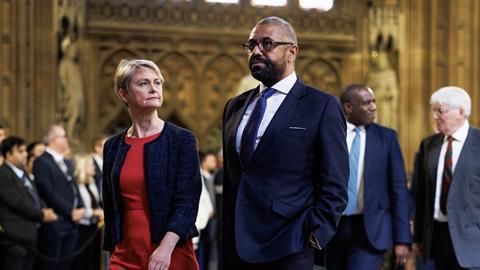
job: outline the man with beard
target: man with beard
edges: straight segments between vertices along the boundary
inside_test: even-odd
[[[393,130],[374,123],[377,108],[373,91],[365,85],[353,84],[346,87],[340,97],[347,120],[347,142],[350,151],[349,168],[348,203],[341,219],[337,232],[326,249],[326,269],[334,270],[379,269],[386,250],[394,246],[394,253],[397,265],[405,264],[409,250],[411,239],[408,202],[409,196],[406,184],[406,177],[404,163],[396,132]]]
[[[296,34],[289,23],[279,17],[268,17],[259,21],[253,29],[247,42],[243,45],[249,56],[249,67],[254,78],[262,82],[259,86],[232,99],[226,105],[223,122],[224,170],[224,197],[223,220],[224,269],[234,270],[239,269],[313,269],[314,249],[324,248],[336,230],[339,219],[346,205],[348,173],[348,152],[346,142],[346,124],[340,104],[337,98],[306,85],[298,79],[295,73],[295,61],[298,51]]]

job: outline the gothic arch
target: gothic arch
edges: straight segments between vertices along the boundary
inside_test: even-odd
[[[318,58],[311,61],[305,66],[302,73],[302,78],[306,83],[333,95],[338,96],[341,90],[341,85],[339,73],[331,63],[323,59]]]
[[[121,59],[138,57],[139,56],[130,51],[125,49],[120,49],[112,53],[102,62],[100,76],[100,89],[98,102],[101,104],[98,115],[98,119],[101,125],[103,130],[109,129],[110,130],[116,128],[111,126],[113,122],[123,122],[117,118],[122,115],[122,111],[126,109],[124,105],[113,90],[113,80],[117,66]]]
[[[167,119],[175,114],[176,119],[189,126],[193,126],[196,121],[197,113],[198,109],[197,98],[198,77],[193,63],[184,55],[178,52],[172,52],[165,55],[160,59],[157,62],[162,73],[165,79],[163,90],[164,101],[160,110],[160,114],[163,118]]]

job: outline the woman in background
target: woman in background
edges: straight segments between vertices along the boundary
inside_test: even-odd
[[[76,251],[78,250],[89,241],[91,241],[79,255],[74,258],[73,269],[84,270],[96,270],[100,269],[101,239],[100,234],[98,231],[98,223],[104,219],[104,213],[101,204],[100,194],[94,180],[95,170],[92,157],[90,154],[76,154],[74,158],[75,169],[74,174],[80,195],[84,203],[85,211],[83,216],[78,223],[79,237]]]
[[[138,59],[132,60],[123,59],[118,65],[114,79],[114,89],[127,108],[133,124],[127,129],[111,138],[105,143],[103,171],[103,193],[105,212],[105,231],[104,248],[112,252],[110,269],[189,270],[197,270],[198,266],[192,244],[191,238],[198,235],[195,223],[201,190],[201,182],[195,136],[189,131],[178,127],[159,118],[157,111],[163,102],[162,87],[164,79],[157,65],[151,61]]]

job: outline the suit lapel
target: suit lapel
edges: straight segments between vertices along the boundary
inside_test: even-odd
[[[248,106],[257,94],[259,89],[258,85],[251,93],[243,98],[236,101],[238,108],[235,112],[232,119],[231,124],[230,123],[231,128],[227,129],[230,133],[225,136],[230,140],[226,143],[231,149],[232,153],[235,153],[235,158],[240,161],[240,166],[244,167],[241,161],[239,154],[236,149],[236,138],[238,127]]]
[[[477,135],[471,127],[469,130],[467,137],[463,146],[456,165],[452,180],[452,184],[457,179],[464,179],[460,175],[464,173],[469,171],[467,167],[471,160],[474,160],[478,155],[479,150],[478,148],[479,144]],[[451,188],[453,188],[454,184]]]
[[[371,161],[375,161],[371,159],[375,156],[371,154],[375,152],[375,146],[378,139],[376,135],[375,128],[375,126],[376,125],[372,124],[367,127],[365,127],[366,129],[366,137],[364,161],[364,171],[363,175],[364,187],[368,186],[369,186],[368,180],[371,178],[367,176],[370,171]],[[364,188],[364,194],[365,196],[365,191],[366,189]],[[361,177],[360,175],[359,180]]]
[[[437,177],[437,171],[440,153],[443,141],[443,135],[438,134],[437,136],[432,139],[432,142],[429,151],[428,151],[430,154],[428,158],[429,178],[432,183],[431,183],[435,190],[435,184]]]
[[[277,134],[281,134],[281,130],[289,123],[289,119],[293,116],[295,112],[301,105],[301,99],[305,94],[305,86],[298,78],[296,82],[283,101],[269,124],[266,129],[249,162],[251,164],[268,149],[268,146],[275,142],[276,137],[277,139]]]
[[[7,169],[10,175],[10,178],[13,180],[16,187],[24,193],[24,196],[28,196],[32,201],[34,200],[28,191],[26,186],[22,183],[22,180],[18,178],[17,174],[14,172],[12,168],[5,164],[5,166]],[[36,190],[34,184],[30,182],[32,185],[36,193]]]

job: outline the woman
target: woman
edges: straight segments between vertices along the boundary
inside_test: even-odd
[[[80,195],[84,204],[85,210],[83,216],[78,223],[79,238],[77,246],[77,250],[80,250],[88,241],[89,243],[81,253],[74,258],[73,269],[90,270],[95,270],[100,269],[100,250],[101,240],[100,233],[98,233],[98,222],[104,220],[104,213],[101,207],[100,195],[94,179],[95,169],[91,155],[83,153],[84,154],[78,154],[74,157],[75,167],[74,173]]]
[[[201,191],[201,183],[195,137],[192,133],[160,119],[157,112],[163,101],[162,88],[164,80],[160,71],[156,64],[148,60],[124,60],[118,65],[114,80],[114,89],[128,109],[132,122],[131,127],[109,139],[105,144],[103,171],[103,193],[105,216],[105,233],[104,248],[112,252],[110,269],[189,270],[198,269],[191,238],[199,235],[194,225]]]

